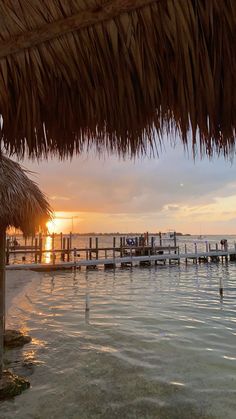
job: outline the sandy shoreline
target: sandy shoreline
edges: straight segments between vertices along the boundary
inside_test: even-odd
[[[8,323],[8,319],[10,316],[11,307],[12,307],[18,298],[20,298],[20,295],[24,294],[26,288],[34,279],[38,278],[39,274],[37,272],[22,270],[23,271],[14,270],[12,271],[6,271],[6,324]]]

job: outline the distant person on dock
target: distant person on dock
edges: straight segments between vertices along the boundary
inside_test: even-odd
[[[229,250],[228,249],[228,244],[226,239],[221,239],[220,243],[221,245],[221,249],[225,251]]]

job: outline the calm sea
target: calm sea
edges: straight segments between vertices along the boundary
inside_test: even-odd
[[[196,265],[171,265],[152,267],[117,269],[113,271],[88,271],[39,273],[34,276],[34,280],[25,287],[11,311],[8,320],[9,326],[22,329],[33,337],[33,342],[22,349],[7,352],[6,357],[10,367],[19,373],[29,376],[31,388],[13,400],[2,402],[0,406],[0,419],[95,418],[135,418],[188,419],[196,418],[235,419],[236,411],[236,263],[231,262]],[[181,246],[187,240],[193,247],[197,238],[181,238]],[[203,247],[205,239],[212,240],[212,245],[223,237],[209,237],[200,240]],[[223,300],[219,295],[219,282],[223,282],[224,294]],[[235,237],[228,237],[229,244],[233,246]],[[86,311],[86,302],[90,309]]]

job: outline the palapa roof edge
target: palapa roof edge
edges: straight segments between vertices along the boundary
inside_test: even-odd
[[[33,234],[41,228],[45,232],[47,228],[46,224],[52,218],[52,211],[45,195],[40,190],[36,183],[27,177],[28,172],[25,170],[16,162],[11,160],[5,156],[0,155],[0,226],[4,228],[14,227],[22,231],[25,236]]]
[[[2,131],[2,143],[7,151],[22,156],[38,157],[56,154],[63,158],[95,147],[98,152],[106,151],[124,156],[132,156],[154,150],[158,142],[162,142],[165,134],[178,133],[186,146],[189,136],[194,152],[198,141],[201,154],[222,153],[227,156],[234,152],[236,119],[236,96],[233,89],[236,83],[236,0],[143,0],[52,0],[47,4],[39,0],[33,2],[9,0],[0,4],[0,110],[3,118]]]

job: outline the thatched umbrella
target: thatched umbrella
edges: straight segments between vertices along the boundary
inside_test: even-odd
[[[21,230],[25,236],[32,234],[40,227],[46,229],[46,222],[50,219],[51,213],[49,205],[45,197],[34,182],[28,178],[25,171],[21,168],[19,164],[0,154],[0,379],[3,368],[3,349],[5,325],[5,265],[6,243],[6,229],[9,227],[15,227]]]
[[[0,112],[4,121],[1,127],[2,140],[6,149],[19,155],[41,156],[49,154],[57,154],[64,157],[95,144],[98,151],[105,150],[127,155],[143,152],[155,146],[155,139],[173,128],[179,132],[182,140],[186,145],[188,132],[194,149],[198,137],[202,154],[211,154],[215,151],[228,154],[234,150],[236,119],[236,0],[51,0],[47,2],[39,0],[1,0],[0,5]]]

